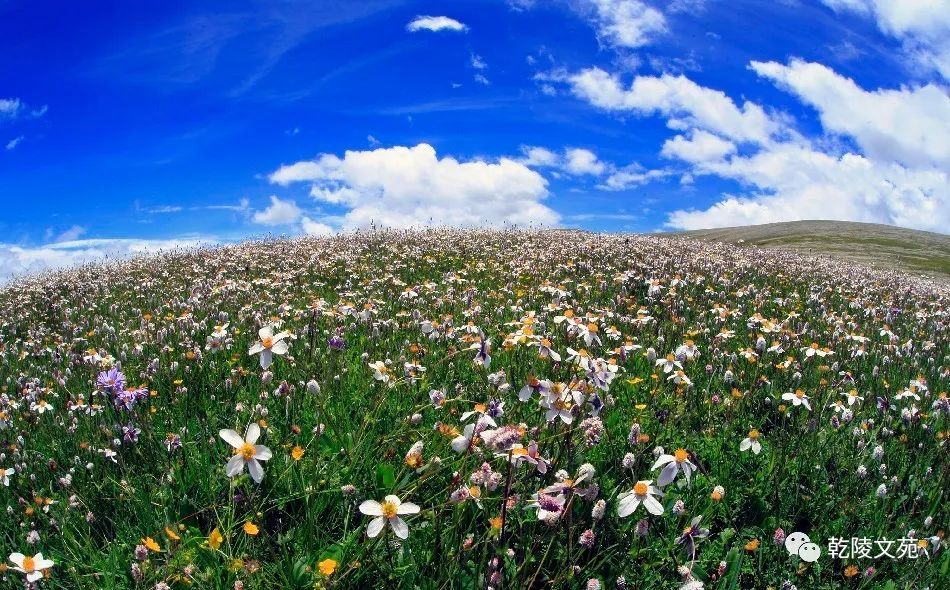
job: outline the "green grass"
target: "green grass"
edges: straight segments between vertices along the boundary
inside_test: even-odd
[[[680,588],[685,567],[708,588],[780,588],[787,580],[801,588],[938,588],[950,565],[947,552],[931,541],[922,559],[833,559],[826,554],[828,537],[942,538],[947,522],[947,295],[936,287],[907,294],[899,278],[764,251],[754,264],[730,246],[673,240],[563,232],[432,231],[359,234],[324,240],[268,241],[81,269],[13,284],[0,293],[1,468],[16,469],[0,498],[8,510],[0,526],[3,548],[54,559],[42,588],[233,588],[238,581],[246,588],[584,588],[591,578],[612,589],[622,575],[630,588]],[[505,403],[496,425],[518,426],[518,443],[534,441],[551,466],[545,475],[526,464],[509,468],[507,447],[491,450],[489,433],[459,454],[449,443],[479,416],[461,416],[493,401]],[[698,467],[689,484],[680,476],[664,489],[662,516],[650,515],[641,505],[630,518],[618,517],[618,496],[640,480],[658,480],[653,464],[658,450],[686,449]],[[233,456],[219,429],[244,430],[251,421],[262,425],[261,443],[273,451],[258,485],[247,474],[228,479],[224,465]],[[547,422],[538,393],[521,402],[517,394],[533,375],[583,392],[586,400],[572,409],[572,422]],[[422,509],[406,517],[408,540],[397,540],[389,527],[371,539],[359,504],[391,494]],[[596,474],[562,496],[566,507],[550,525],[529,505],[532,494],[588,469]],[[112,364],[151,393],[129,410],[117,406],[96,377]],[[248,351],[262,325],[280,321],[290,348],[265,371]],[[568,361],[568,348],[588,350],[591,358],[614,359],[619,370],[604,390],[596,390],[588,372]],[[825,553],[808,565],[772,542],[776,529],[807,532]],[[676,386],[649,356],[672,353],[691,339],[701,356],[681,362],[690,386]],[[554,319],[569,310],[596,328],[601,341],[588,344]],[[676,539],[697,515],[710,535],[697,541],[695,558]],[[755,347],[760,335],[785,347],[751,362],[739,354]],[[861,397],[846,421],[829,405],[854,388]],[[564,360],[556,364],[527,344],[544,336]],[[491,343],[490,367],[474,362],[480,330]],[[752,428],[761,432],[761,454],[738,450]],[[0,575],[0,588],[21,588],[23,575],[10,569]],[[781,398],[798,388],[811,399],[811,412]],[[219,350],[205,348],[215,326],[228,323]],[[374,379],[374,361],[389,361],[391,384]],[[461,486],[478,488],[479,500],[452,501]],[[812,341],[834,353],[822,359],[803,354]],[[895,397],[920,378],[919,399]],[[406,361],[426,368],[416,379],[404,375]],[[866,335],[865,356],[853,356],[859,345],[849,334]],[[141,429],[136,442],[123,441],[123,426]],[[135,556],[147,536],[161,549]],[[590,399],[595,390],[605,405],[596,419]],[[76,406],[80,399],[102,407],[94,416]],[[425,320],[439,323],[436,338],[422,332]],[[754,316],[771,322],[774,332],[747,323]],[[655,278],[664,289],[652,297],[645,283]],[[627,436],[635,423],[645,436],[631,444]],[[166,449],[169,434],[180,436],[182,448]],[[579,541],[588,528],[596,537],[589,549]],[[592,517],[597,500],[606,502],[603,519]],[[444,405],[430,402],[432,390],[445,392]],[[423,445],[418,460],[405,457],[418,441]],[[471,479],[484,467],[495,483]],[[337,565],[329,576],[319,571],[329,558]],[[346,343],[341,350],[328,345],[335,333]],[[891,411],[878,409],[877,398],[889,400]],[[626,340],[640,348],[617,353]],[[94,348],[105,360],[83,359]],[[888,324],[895,343],[879,333]],[[642,518],[649,532],[635,534]],[[40,400],[54,409],[38,413]],[[912,353],[898,352],[910,340]]]

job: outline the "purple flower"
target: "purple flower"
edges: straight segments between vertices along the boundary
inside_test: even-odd
[[[131,388],[119,391],[116,395],[115,400],[115,404],[117,408],[124,408],[130,412],[136,403],[148,397],[148,390],[145,388]]]
[[[343,332],[341,328],[337,328],[334,335],[328,340],[328,345],[331,349],[340,351],[345,350],[346,344],[343,338]]]
[[[106,371],[100,372],[97,378],[97,385],[104,390],[111,390],[113,393],[117,393],[123,389],[124,389],[126,381],[124,374],[115,367],[114,367]]]
[[[122,431],[123,435],[123,439],[126,444],[131,444],[136,443],[141,432],[141,430],[136,427],[132,424],[128,424],[130,425],[123,426]]]

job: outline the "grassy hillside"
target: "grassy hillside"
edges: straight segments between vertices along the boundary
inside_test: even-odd
[[[811,254],[826,254],[875,266],[925,274],[950,281],[950,236],[883,225],[836,221],[797,221],[790,222],[684,232],[685,235],[705,240],[753,245],[765,248],[788,248]]]
[[[950,568],[946,548],[950,368],[946,289],[924,280],[907,290],[905,277],[826,259],[677,238],[560,232],[432,230],[269,241],[166,254],[19,280],[0,292],[0,508],[0,539],[11,560],[0,572],[0,587],[109,590],[394,588],[416,590],[573,589],[938,588]],[[830,555],[828,539],[891,540],[891,557]],[[796,531],[811,536],[810,554],[789,552],[782,540]]]

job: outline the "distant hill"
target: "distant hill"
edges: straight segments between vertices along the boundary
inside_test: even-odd
[[[682,235],[709,241],[724,242],[770,248],[790,249],[813,254],[826,254],[880,267],[925,274],[950,281],[950,236],[941,234],[876,224],[836,221],[807,220],[800,221],[682,232]]]

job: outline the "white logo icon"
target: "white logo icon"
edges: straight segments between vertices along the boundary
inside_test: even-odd
[[[811,563],[817,561],[821,554],[821,548],[816,544],[811,542],[807,534],[800,532],[794,532],[787,536],[784,543],[786,550],[793,555],[797,555],[804,561]]]

